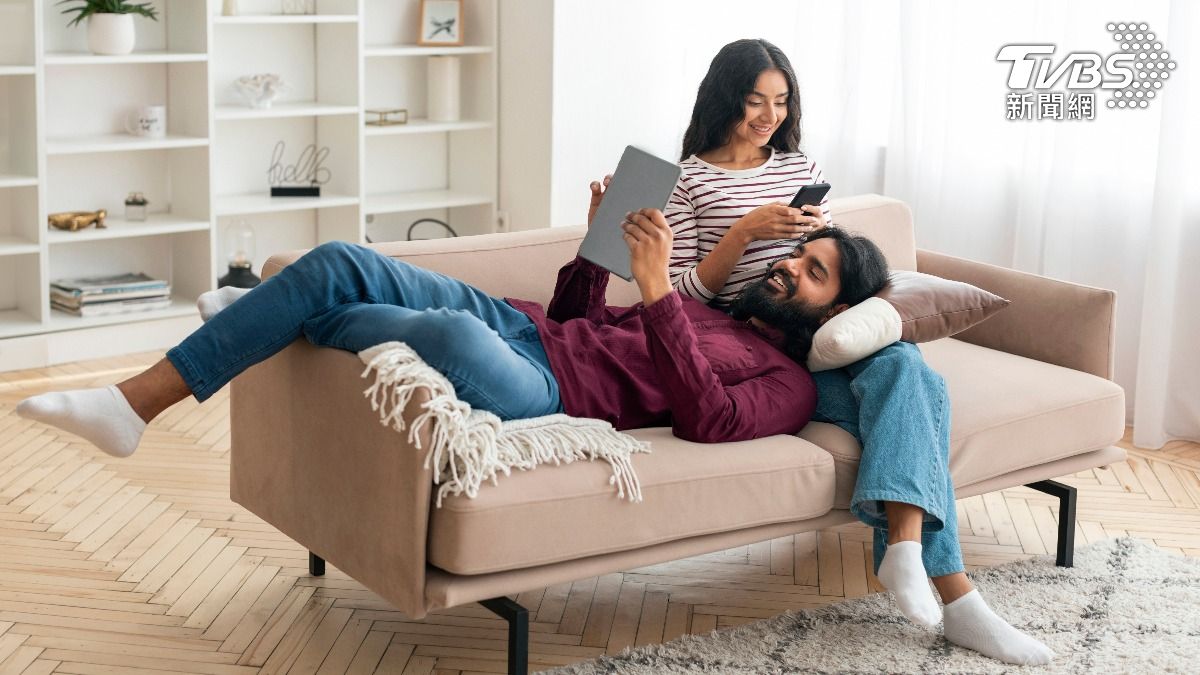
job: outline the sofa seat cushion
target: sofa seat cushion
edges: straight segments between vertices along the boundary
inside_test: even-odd
[[[965,486],[1020,469],[1095,450],[1116,443],[1124,433],[1125,411],[1124,390],[1113,382],[1093,375],[949,338],[918,344],[927,364],[945,378],[951,401],[951,474],[956,486]],[[837,474],[834,508],[848,508],[857,473],[861,450],[854,436],[832,424],[811,422],[798,435],[829,451],[834,458]]]
[[[778,436],[733,443],[703,444],[676,439],[667,427],[631,431],[632,436],[651,442],[651,453],[634,455],[634,465],[640,480],[644,501],[636,504],[618,497],[609,482],[610,466],[602,461],[543,466],[532,471],[517,471],[481,488],[475,499],[458,496],[445,499],[442,507],[432,509],[427,560],[434,566],[455,574],[480,574],[534,566],[637,548],[668,541],[774,523],[808,519],[828,513],[833,504],[834,462],[827,452],[798,437]]]

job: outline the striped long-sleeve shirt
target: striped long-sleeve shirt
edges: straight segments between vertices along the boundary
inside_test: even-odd
[[[797,242],[791,239],[754,241],[747,248],[721,289],[708,289],[701,282],[695,270],[699,262],[713,250],[735,221],[759,206],[776,201],[789,202],[801,186],[825,181],[821,171],[803,152],[791,153],[779,152],[772,148],[770,157],[759,167],[742,170],[724,169],[705,162],[694,155],[680,163],[681,175],[663,213],[673,232],[674,239],[669,268],[671,282],[679,292],[718,308],[725,308],[746,285],[764,276],[768,261],[790,254]],[[820,204],[827,223],[833,224],[827,198]]]

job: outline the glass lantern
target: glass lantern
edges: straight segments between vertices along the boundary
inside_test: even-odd
[[[239,220],[227,226],[225,231],[224,242],[229,272],[218,280],[218,287],[231,286],[241,288],[252,288],[261,283],[261,279],[252,273],[252,266],[255,255],[255,234],[253,229],[245,220]]]

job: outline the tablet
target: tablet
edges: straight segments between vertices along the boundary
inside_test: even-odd
[[[679,166],[632,146],[627,146],[621,158],[579,250],[579,256],[605,268],[625,280],[632,280],[629,248],[623,237],[622,223],[626,213],[645,208],[664,209],[682,171]]]

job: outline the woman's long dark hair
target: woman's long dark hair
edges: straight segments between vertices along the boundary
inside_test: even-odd
[[[727,144],[733,130],[745,117],[745,98],[752,93],[759,74],[766,70],[777,69],[782,72],[788,84],[787,116],[767,143],[779,152],[797,152],[801,141],[801,107],[795,74],[788,58],[778,47],[763,39],[742,39],[725,45],[713,59],[707,73],[699,86],[690,123],[683,140],[680,162],[695,154],[700,154]]]

